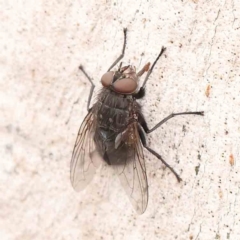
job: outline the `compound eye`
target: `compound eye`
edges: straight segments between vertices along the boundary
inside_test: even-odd
[[[110,71],[106,73],[102,76],[101,81],[101,82],[104,87],[108,87],[112,84],[114,72]]]
[[[130,78],[125,78],[118,80],[115,82],[114,82],[113,86],[116,91],[120,93],[127,94],[133,93],[137,88],[137,86],[138,86],[136,81]]]

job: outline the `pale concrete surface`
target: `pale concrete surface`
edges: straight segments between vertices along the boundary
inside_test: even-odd
[[[217,1],[131,1],[55,1],[40,1],[1,1],[0,20],[1,31],[0,40],[1,87],[0,98],[1,115],[0,122],[1,163],[0,170],[0,240],[33,240],[37,239],[62,240],[134,239],[138,240],[147,239],[181,240],[192,239],[204,240],[221,239],[240,240],[240,175],[239,150],[240,118],[239,75],[240,4],[237,0]],[[86,111],[87,98],[90,86],[85,77],[79,72],[78,67],[81,62],[99,87],[100,78],[121,51],[123,26],[129,29],[125,63],[133,63],[138,68],[149,61],[153,62],[162,45],[167,47],[166,55],[159,62],[147,86],[147,97],[140,102],[151,127],[170,113],[188,110],[205,110],[205,118],[189,116],[175,118],[147,137],[152,148],[157,150],[180,174],[184,181],[179,185],[174,177],[156,158],[145,152],[149,187],[149,201],[147,211],[141,216],[135,214],[117,178],[103,169],[85,191],[78,193],[74,192],[69,182],[69,167],[72,150],[77,132]],[[210,84],[209,98],[204,93]]]

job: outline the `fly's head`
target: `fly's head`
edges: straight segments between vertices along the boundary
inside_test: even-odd
[[[138,88],[139,78],[143,73],[149,69],[150,63],[149,63],[138,73],[136,73],[136,69],[135,67],[130,65],[128,66],[121,67],[121,63],[119,69],[116,71],[109,71],[102,76],[101,81],[102,85],[107,88],[109,88],[115,92],[122,94],[131,94],[135,93]]]

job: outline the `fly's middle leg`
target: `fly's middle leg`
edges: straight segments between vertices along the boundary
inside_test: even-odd
[[[182,179],[180,177],[172,167],[160,156],[162,155],[160,155],[152,149],[147,146],[146,140],[142,129],[140,125],[138,128],[138,130],[140,137],[142,143],[144,148],[146,148],[146,149],[160,160],[161,160],[164,165],[171,170],[172,173],[174,174],[178,181],[179,183]]]
[[[152,128],[150,129],[149,129],[145,120],[142,114],[139,114],[139,120],[143,128],[146,133],[150,133],[157,129],[158,128],[163,124],[169,120],[170,119],[176,116],[183,115],[197,115],[204,116],[204,112],[202,111],[198,111],[200,112],[189,112],[173,113],[171,114],[162,120]]]
[[[84,69],[82,65],[79,66],[79,71],[80,69],[89,81],[91,83],[91,87],[88,99],[87,108],[88,111],[90,111],[90,108],[89,108],[93,93],[95,86],[92,80],[89,76]]]

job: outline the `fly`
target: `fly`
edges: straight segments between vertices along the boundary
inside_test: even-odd
[[[70,177],[73,188],[77,191],[83,190],[91,181],[97,168],[104,162],[114,168],[132,204],[137,212],[141,214],[146,210],[148,199],[148,184],[144,157],[143,148],[147,150],[160,160],[175,176],[180,183],[180,177],[170,165],[155,151],[149,147],[146,142],[145,135],[154,131],[171,118],[181,115],[198,115],[203,116],[205,112],[190,112],[172,113],[157,124],[153,128],[149,128],[143,115],[140,104],[136,100],[145,97],[145,86],[155,66],[159,59],[166,50],[163,46],[160,52],[150,69],[150,63],[147,63],[140,71],[136,72],[136,68],[130,65],[122,67],[122,62],[116,70],[112,70],[120,61],[124,56],[126,46],[127,30],[125,27],[124,31],[124,41],[121,55],[117,58],[102,77],[101,82],[103,86],[98,96],[96,101],[90,109],[90,105],[95,85],[92,80],[82,66],[79,67],[91,84],[91,88],[87,104],[88,113],[82,123],[78,133],[72,156]],[[141,87],[139,87],[139,79],[145,72],[147,73],[144,81]]]

